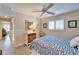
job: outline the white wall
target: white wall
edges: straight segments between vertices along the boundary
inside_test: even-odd
[[[47,23],[52,20],[57,20],[64,19],[65,21],[65,30],[63,31],[51,31],[47,29],[43,29],[42,27],[42,29],[47,32],[48,35],[56,36],[60,37],[64,37],[70,39],[78,35],[79,35],[79,10],[75,11],[67,13],[66,13],[59,15],[46,18],[41,19],[41,24],[43,24],[44,22]],[[68,21],[71,20],[77,20],[78,22],[78,27],[76,28],[68,28]],[[42,26],[43,25],[41,25],[41,26]]]
[[[15,34],[15,38],[16,42],[15,40],[16,44],[17,44],[25,42],[24,36],[25,30],[25,20],[32,21],[33,21],[37,24],[35,25],[39,24],[37,22],[38,19],[32,18],[22,14],[18,13],[16,14],[15,12],[16,17],[15,15],[14,18],[15,22],[14,20],[14,25],[15,29],[14,27],[15,31],[14,29]]]

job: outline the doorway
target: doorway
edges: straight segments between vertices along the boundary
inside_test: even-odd
[[[14,41],[14,19],[11,17],[8,16],[4,17],[6,16],[1,17],[0,15],[0,26],[1,24],[0,29],[1,32],[0,35],[1,33],[0,38],[2,40],[4,40],[6,37],[10,39],[11,43],[15,42]]]

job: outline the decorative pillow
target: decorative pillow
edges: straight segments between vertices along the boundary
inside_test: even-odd
[[[70,47],[73,47],[79,45],[79,36],[78,36],[74,38],[70,41]]]

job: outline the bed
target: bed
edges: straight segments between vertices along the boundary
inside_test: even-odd
[[[40,54],[41,55],[77,55],[78,53],[77,54],[78,49],[76,48],[74,48],[70,47],[70,40],[68,40],[64,38],[59,37],[51,36],[46,35],[46,36],[39,38],[38,38],[34,40],[33,41],[30,45],[29,48],[34,50]]]

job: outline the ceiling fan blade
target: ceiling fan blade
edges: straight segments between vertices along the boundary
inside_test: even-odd
[[[43,12],[41,11],[31,11],[34,12]]]
[[[55,15],[55,13],[48,11],[47,12],[48,14]]]
[[[45,12],[41,13],[40,17],[44,15],[42,14],[46,13]]]
[[[45,8],[46,11],[52,7],[53,6],[55,5],[52,3],[51,3],[46,7],[48,8]]]

